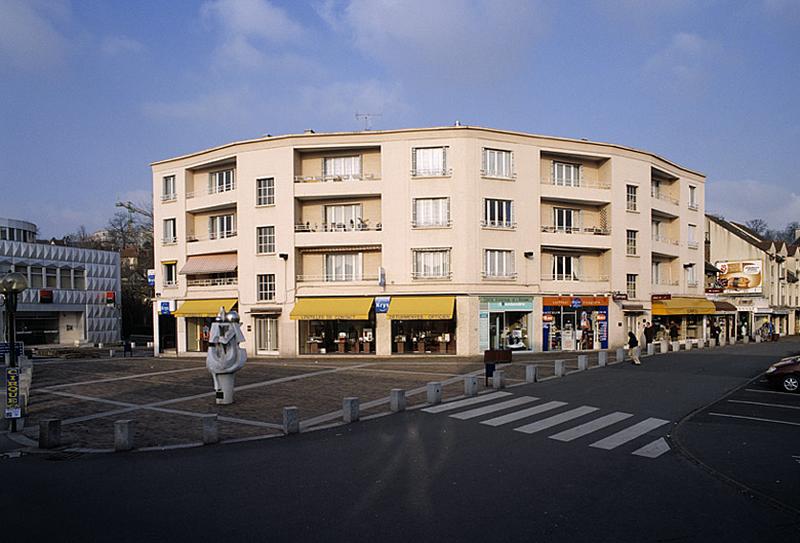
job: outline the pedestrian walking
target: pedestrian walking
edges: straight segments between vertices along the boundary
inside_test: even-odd
[[[634,365],[640,365],[641,363],[639,359],[638,352],[639,341],[638,341],[634,332],[629,330],[628,337],[628,353]]]
[[[670,339],[674,342],[678,340],[679,334],[679,328],[676,322],[675,321],[671,321],[669,327],[669,331]]]
[[[650,321],[646,321],[644,329],[644,334],[647,345],[653,343],[655,335],[655,328]]]

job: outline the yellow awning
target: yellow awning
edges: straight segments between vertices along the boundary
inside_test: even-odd
[[[451,296],[405,296],[403,297],[392,297],[387,315],[390,319],[399,320],[448,320],[453,318],[455,297]]]
[[[230,311],[237,302],[237,299],[201,299],[197,300],[185,300],[173,314],[174,316],[185,317],[214,317],[218,315],[220,307],[224,307],[226,312]]]
[[[683,315],[714,315],[717,311],[714,303],[707,299],[675,297],[668,300],[657,300],[652,302],[652,314],[656,316]]]
[[[372,297],[328,297],[324,298],[299,298],[289,316],[293,320],[368,320],[373,301]]]

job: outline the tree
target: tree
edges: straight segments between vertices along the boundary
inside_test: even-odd
[[[757,218],[746,221],[745,225],[751,230],[761,237],[765,237],[765,235],[768,231],[768,226],[767,222],[762,219]]]

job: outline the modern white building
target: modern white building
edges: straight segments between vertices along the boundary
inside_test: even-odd
[[[278,136],[237,142],[152,164],[154,193],[156,289],[154,338],[163,346],[183,352],[203,352],[210,321],[220,308],[236,307],[243,319],[249,354],[294,355],[332,353],[392,355],[410,353],[475,354],[492,347],[528,351],[598,349],[622,345],[628,333],[652,317],[678,319],[686,337],[703,337],[705,324],[694,317],[708,305],[703,293],[704,175],[651,153],[620,145],[465,126]]]
[[[20,295],[16,318],[17,339],[28,345],[90,343],[108,343],[120,340],[120,258],[117,252],[78,248],[36,240],[37,227],[34,223],[10,219],[0,218],[0,276],[13,271],[22,273],[28,278],[29,288]],[[6,337],[4,312],[0,324],[0,337]]]

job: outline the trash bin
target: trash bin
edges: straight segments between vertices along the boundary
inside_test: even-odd
[[[497,364],[502,363],[511,363],[512,359],[512,351],[510,350],[491,349],[491,350],[484,350],[485,380],[485,384],[488,388],[489,379],[493,376]]]

